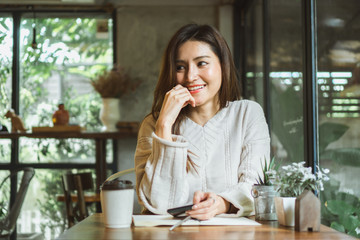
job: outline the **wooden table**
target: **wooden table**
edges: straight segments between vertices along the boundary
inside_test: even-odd
[[[100,202],[100,194],[98,193],[84,193],[84,199],[86,203],[95,203]],[[56,194],[56,200],[58,201],[65,202],[65,198],[64,194]],[[77,194],[71,194],[71,200],[72,202],[76,202],[78,201],[78,197]]]
[[[135,227],[119,229],[109,229],[104,227],[101,213],[96,213],[61,234],[58,238],[59,240],[66,239],[85,239],[89,240],[96,239],[144,239],[148,240],[171,239],[195,239],[193,240],[214,239],[228,240],[235,239],[255,239],[270,240],[293,239],[312,239],[317,240],[324,239],[328,240],[333,239],[356,239],[352,237],[334,230],[326,226],[322,225],[319,232],[296,232],[294,228],[278,226],[277,221],[263,221],[261,226],[190,226],[178,227],[173,231],[169,231],[169,226],[159,227]]]
[[[17,139],[21,137],[36,138],[40,139],[43,138],[66,139],[70,138],[87,139],[91,139],[95,140],[96,147],[95,158],[96,184],[96,189],[99,193],[99,188],[101,184],[105,181],[106,177],[106,145],[108,138],[113,140],[130,137],[137,137],[137,129],[127,128],[122,128],[118,131],[110,132],[89,132],[85,131],[63,132],[37,132],[33,133],[29,132],[23,133],[0,133],[0,139]]]

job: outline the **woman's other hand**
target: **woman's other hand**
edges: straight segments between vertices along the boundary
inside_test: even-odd
[[[172,89],[166,93],[158,119],[156,123],[155,130],[155,134],[159,137],[167,140],[172,141],[171,134],[171,129],[181,110],[181,109],[189,104],[195,108],[195,99],[191,95],[188,89],[178,84]]]
[[[225,200],[221,197],[211,192],[207,192],[197,191],[194,193],[193,202],[194,206],[193,206],[192,210],[185,212],[193,218],[201,220],[206,220],[210,219],[216,215],[227,212],[230,206],[230,203]]]

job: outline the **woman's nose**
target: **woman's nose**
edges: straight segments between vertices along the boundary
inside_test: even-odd
[[[194,66],[190,66],[187,73],[187,81],[190,81],[191,82],[197,79],[198,77],[198,73],[199,75],[198,69]]]

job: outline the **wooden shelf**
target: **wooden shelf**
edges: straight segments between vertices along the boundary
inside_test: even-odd
[[[85,129],[78,125],[66,125],[64,126],[57,126],[49,127],[51,126],[37,127],[32,127],[32,131],[33,133],[44,132],[78,132],[85,131]]]

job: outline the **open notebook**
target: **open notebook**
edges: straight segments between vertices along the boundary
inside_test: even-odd
[[[234,214],[221,214],[209,220],[204,221],[194,220],[196,219],[191,219],[182,224],[182,226],[190,225],[262,225],[256,221],[243,217],[239,217]],[[133,215],[133,219],[135,227],[142,227],[161,226],[168,225],[170,226],[175,224],[181,219],[172,217],[171,215]]]

